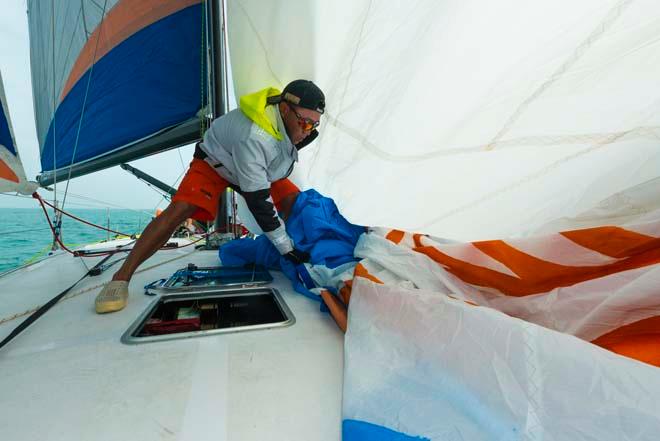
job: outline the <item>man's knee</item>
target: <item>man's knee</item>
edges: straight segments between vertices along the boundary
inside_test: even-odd
[[[178,224],[193,216],[193,214],[197,211],[198,207],[194,205],[184,201],[176,201],[171,203],[166,209],[159,217],[161,217],[169,223]]]

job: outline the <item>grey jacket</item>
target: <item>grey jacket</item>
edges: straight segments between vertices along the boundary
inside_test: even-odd
[[[215,120],[205,134],[200,147],[207,156],[205,160],[214,167],[218,174],[235,186],[245,198],[251,211],[261,228],[282,255],[293,250],[293,244],[285,229],[284,224],[275,211],[270,192],[270,186],[272,182],[288,177],[298,159],[298,152],[288,137],[277,106],[268,106],[266,112],[272,123],[277,125],[278,132],[283,134],[283,139],[279,141],[244,115],[240,109],[236,109]]]

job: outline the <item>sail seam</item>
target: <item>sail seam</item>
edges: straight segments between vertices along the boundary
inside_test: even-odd
[[[330,123],[338,122],[339,118],[343,112],[343,105],[348,90],[348,86],[353,73],[354,64],[360,49],[363,39],[364,30],[369,17],[373,1],[370,1],[365,12],[360,28],[357,41],[349,67],[348,73],[345,80],[342,94],[337,106],[338,112],[336,118],[329,113],[325,115]],[[311,165],[308,170],[307,177],[309,179],[316,164],[320,153],[321,148],[316,148],[310,160]],[[369,142],[358,132],[356,130],[354,135],[350,135],[357,139],[361,139],[365,142]]]
[[[60,81],[59,79],[58,84],[63,83],[65,79],[64,77],[66,69],[69,59],[73,45],[74,38],[76,34],[75,32],[72,32],[66,55],[64,61],[62,65],[61,76]],[[73,27],[75,29],[77,28],[80,22],[81,15],[81,11],[79,9],[79,13]]]
[[[236,3],[240,9],[243,13],[250,27],[258,41],[259,45],[264,53],[265,61],[269,71],[277,83],[283,84],[282,82],[274,71],[269,59],[268,52],[262,38],[258,32],[256,27],[250,18],[249,14],[245,10],[243,6],[240,1]]]
[[[499,195],[510,191],[518,187],[523,184],[528,183],[545,175],[567,162],[585,155],[609,145],[625,137],[628,132],[622,132],[613,135],[603,141],[552,163],[538,171],[528,175],[517,181],[497,190],[487,194],[467,204],[462,205],[439,216],[420,226],[412,229],[421,231],[433,224],[447,218],[468,210]]]
[[[373,1],[370,1],[366,11],[363,19],[358,37],[358,40],[350,63],[348,72],[344,86],[343,92],[338,105],[339,112],[336,117],[338,119],[343,112],[343,105],[349,86],[350,81],[353,73],[354,65],[361,46],[363,41],[363,36],[366,24],[369,18],[372,5]]]
[[[515,148],[555,146],[565,144],[600,143],[614,137],[623,136],[627,139],[638,138],[660,139],[660,126],[640,126],[623,131],[595,133],[585,133],[570,135],[532,135],[523,137],[513,138],[498,141],[495,146],[501,149]],[[440,157],[451,156],[470,153],[485,152],[490,144],[483,144],[466,147],[455,147],[414,155],[396,155],[385,151],[369,140],[357,130],[338,120],[330,115],[326,115],[327,121],[340,131],[354,139],[368,151],[382,159],[393,162],[411,162]]]
[[[567,71],[587,53],[588,49],[596,43],[622,14],[625,9],[632,3],[632,0],[622,0],[609,11],[604,19],[560,66],[552,75],[548,78],[529,96],[518,106],[488,145],[487,150],[492,150],[499,141],[511,128],[525,112],[530,105],[549,88],[564,76]]]

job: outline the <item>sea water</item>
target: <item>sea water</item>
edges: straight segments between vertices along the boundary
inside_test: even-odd
[[[49,252],[53,241],[53,237],[43,211],[39,208],[0,208],[0,273],[4,272],[45,255]],[[119,232],[132,234],[141,232],[152,218],[147,210],[103,209],[78,209],[72,208],[66,210],[76,216],[93,223],[107,227],[109,222],[110,228]],[[85,225],[65,216],[62,223],[62,237],[65,245],[77,246],[101,241],[114,237],[115,233],[110,233]],[[48,211],[49,216],[53,217],[52,209]]]

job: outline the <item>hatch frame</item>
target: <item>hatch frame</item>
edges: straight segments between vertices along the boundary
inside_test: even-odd
[[[229,289],[225,287],[216,290],[203,289],[194,291],[164,293],[156,297],[127,329],[121,337],[121,342],[128,345],[140,344],[174,340],[194,338],[251,331],[291,327],[297,320],[277,289],[271,287],[237,288]],[[169,334],[138,337],[137,333],[143,328],[146,322],[161,304],[181,300],[186,301],[219,298],[252,296],[256,295],[272,295],[279,312],[284,316],[285,320],[278,322],[239,326],[224,328],[184,332]]]
[[[219,271],[244,270],[247,274],[250,270],[249,266],[241,267],[213,266],[201,267],[188,263],[188,266],[177,270],[168,278],[153,282],[145,286],[145,291],[152,293],[154,292],[165,293],[183,292],[190,293],[201,291],[212,291],[228,289],[246,288],[260,287],[272,283],[274,279],[266,267],[254,264],[251,269],[252,273],[252,280],[247,280],[239,282],[227,282],[220,284],[203,284],[177,285],[183,273],[197,271]],[[261,277],[255,281],[255,276]]]

